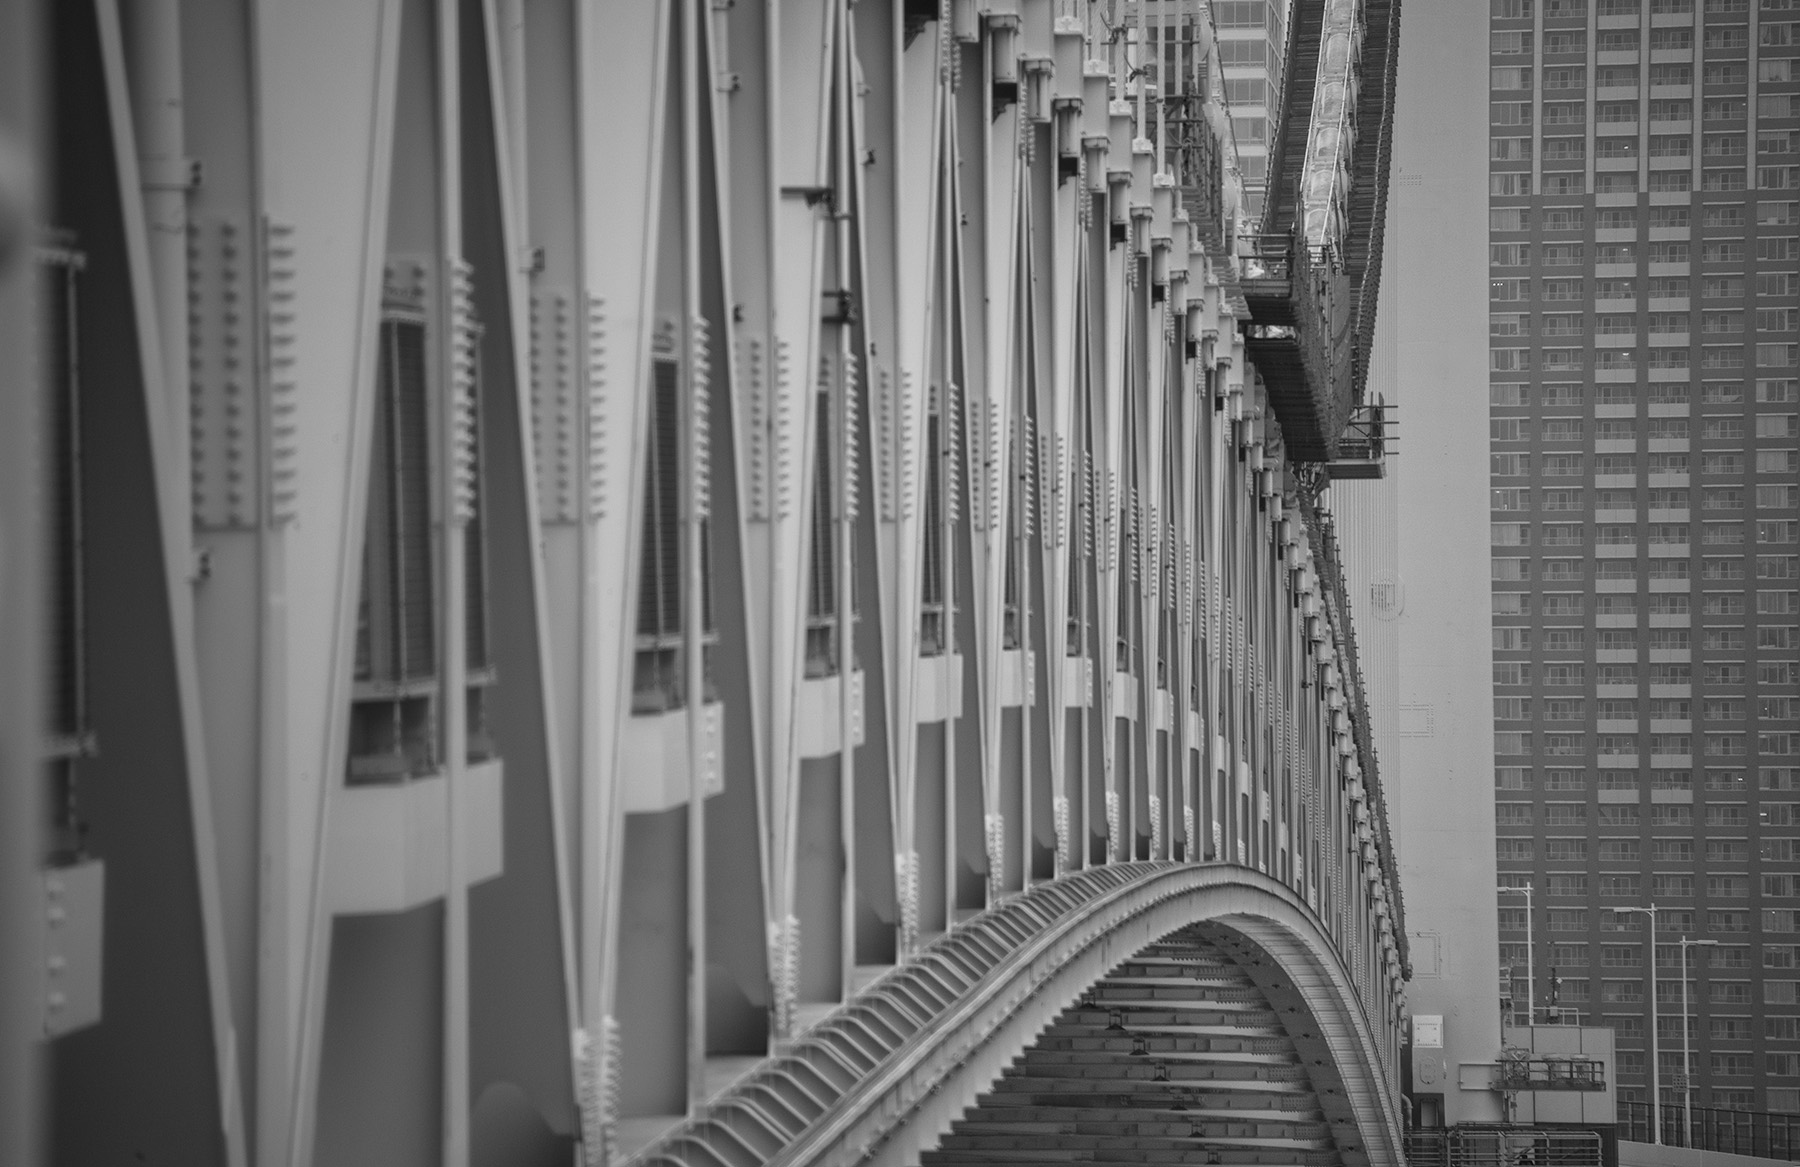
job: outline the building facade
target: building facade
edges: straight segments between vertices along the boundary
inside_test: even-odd
[[[1800,334],[1800,6],[1780,0],[1494,0],[1490,26],[1489,224],[1493,642],[1497,843],[1502,885],[1499,906],[1503,960],[1519,980],[1514,1008],[1616,1029],[1621,1100],[1646,1100],[1658,1068],[1665,1105],[1681,1102],[1685,1017],[1693,1104],[1776,1111],[1800,1109],[1796,834],[1800,832],[1800,410],[1796,381]],[[1654,945],[1644,913],[1656,907]]]
[[[1280,124],[1283,61],[1288,47],[1288,0],[1222,0],[1212,6],[1223,72],[1223,88],[1231,109],[1231,124],[1244,184],[1247,207],[1253,215],[1263,211],[1271,148]]]

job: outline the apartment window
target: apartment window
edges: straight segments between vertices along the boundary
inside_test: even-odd
[[[1528,66],[1509,66],[1490,68],[1490,88],[1499,91],[1529,91],[1532,87],[1533,69]],[[1549,75],[1567,70],[1546,70],[1546,88],[1552,88]],[[1558,88],[1581,88],[1581,85],[1559,85]]]
[[[1762,615],[1791,615],[1800,614],[1800,593],[1792,591],[1779,591],[1777,592],[1759,592],[1757,598],[1757,614]]]
[[[1744,806],[1732,804],[1711,804],[1705,807],[1705,825],[1709,828],[1741,828],[1747,826],[1747,814]]]
[[[1740,910],[1709,910],[1707,914],[1707,932],[1726,934],[1743,934],[1749,931],[1749,912]]]
[[[1581,792],[1587,789],[1586,771],[1563,768],[1550,768],[1545,771],[1544,789],[1549,792]]]
[[[1602,734],[1597,737],[1596,750],[1597,756],[1608,757],[1634,756],[1638,753],[1636,736],[1629,734]]]
[[[1649,114],[1651,122],[1690,122],[1692,118],[1692,102],[1686,99],[1653,99],[1649,105]]]
[[[1797,523],[1793,520],[1776,520],[1758,519],[1756,523],[1757,540],[1760,545],[1796,543]]]
[[[1528,803],[1501,803],[1496,806],[1497,825],[1507,827],[1531,827],[1533,819],[1533,807]]]
[[[1743,399],[1743,387],[1741,382],[1729,382],[1715,381],[1704,384],[1702,404],[1710,406],[1741,404]]]
[[[1609,1004],[1637,1003],[1643,1001],[1643,984],[1635,980],[1603,980],[1601,990],[1601,1002]]]
[[[1792,118],[1800,115],[1800,95],[1790,94],[1765,94],[1758,97],[1758,118]]]
[[[1636,543],[1636,528],[1628,524],[1602,524],[1596,527],[1596,544],[1602,546],[1627,546]]]
[[[1588,880],[1586,874],[1576,873],[1550,873],[1545,878],[1544,889],[1546,895],[1558,898],[1584,897],[1588,895]]]
[[[1747,151],[1745,134],[1707,134],[1704,139],[1702,155],[1706,158],[1737,158],[1744,157]]]
[[[1529,454],[1517,453],[1515,454],[1490,454],[1490,473],[1496,477],[1513,477],[1529,474]]]

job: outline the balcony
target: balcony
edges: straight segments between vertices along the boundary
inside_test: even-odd
[[[1395,433],[1394,409],[1378,398],[1374,403],[1367,402],[1355,408],[1339,440],[1337,455],[1325,468],[1331,481],[1377,479],[1384,476],[1386,455],[1394,451]]]
[[[1241,287],[1252,319],[1243,326],[1247,353],[1261,376],[1278,419],[1289,455],[1299,461],[1330,462],[1336,458],[1352,413],[1351,338],[1348,283],[1341,266],[1327,249],[1314,250],[1290,237],[1241,239]]]

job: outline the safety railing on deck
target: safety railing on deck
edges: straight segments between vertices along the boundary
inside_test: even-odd
[[[1246,236],[1239,239],[1240,283],[1252,317],[1244,332],[1252,357],[1268,386],[1291,456],[1303,461],[1322,462],[1332,460],[1351,413],[1351,362],[1349,288],[1335,249],[1310,247],[1296,233],[1283,236]],[[1298,379],[1290,370],[1294,354],[1298,357]]]
[[[1601,1136],[1592,1130],[1562,1129],[1496,1124],[1464,1124],[1457,1127],[1409,1131],[1404,1138],[1408,1167],[1603,1167],[1605,1148]]]
[[[1692,1108],[1692,1135],[1686,1130],[1686,1111],[1675,1092],[1667,1092],[1661,1109],[1661,1144],[1672,1146],[1692,1147],[1701,1150],[1793,1161],[1800,1153],[1800,1115],[1696,1106]],[[1623,1101],[1617,1104],[1619,1138],[1637,1142],[1655,1142],[1651,1135],[1651,1105],[1647,1102]]]

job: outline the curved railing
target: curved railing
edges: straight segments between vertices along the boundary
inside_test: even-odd
[[[775,1056],[764,1061],[683,1124],[627,1160],[636,1167],[753,1167],[880,1160],[918,1162],[918,1155],[1036,1034],[1046,1021],[1119,963],[1177,929],[1202,920],[1244,921],[1245,935],[1270,949],[1287,970],[1327,1032],[1333,1062],[1319,1070],[1347,1088],[1336,1091],[1364,1136],[1372,1167],[1401,1167],[1397,1105],[1391,1063],[1395,1001],[1359,997],[1349,968],[1375,937],[1353,936],[1350,952],[1340,951],[1329,927],[1294,890],[1258,871],[1235,864],[1152,861],[1094,867],[1021,892],[955,927],[854,997]]]

